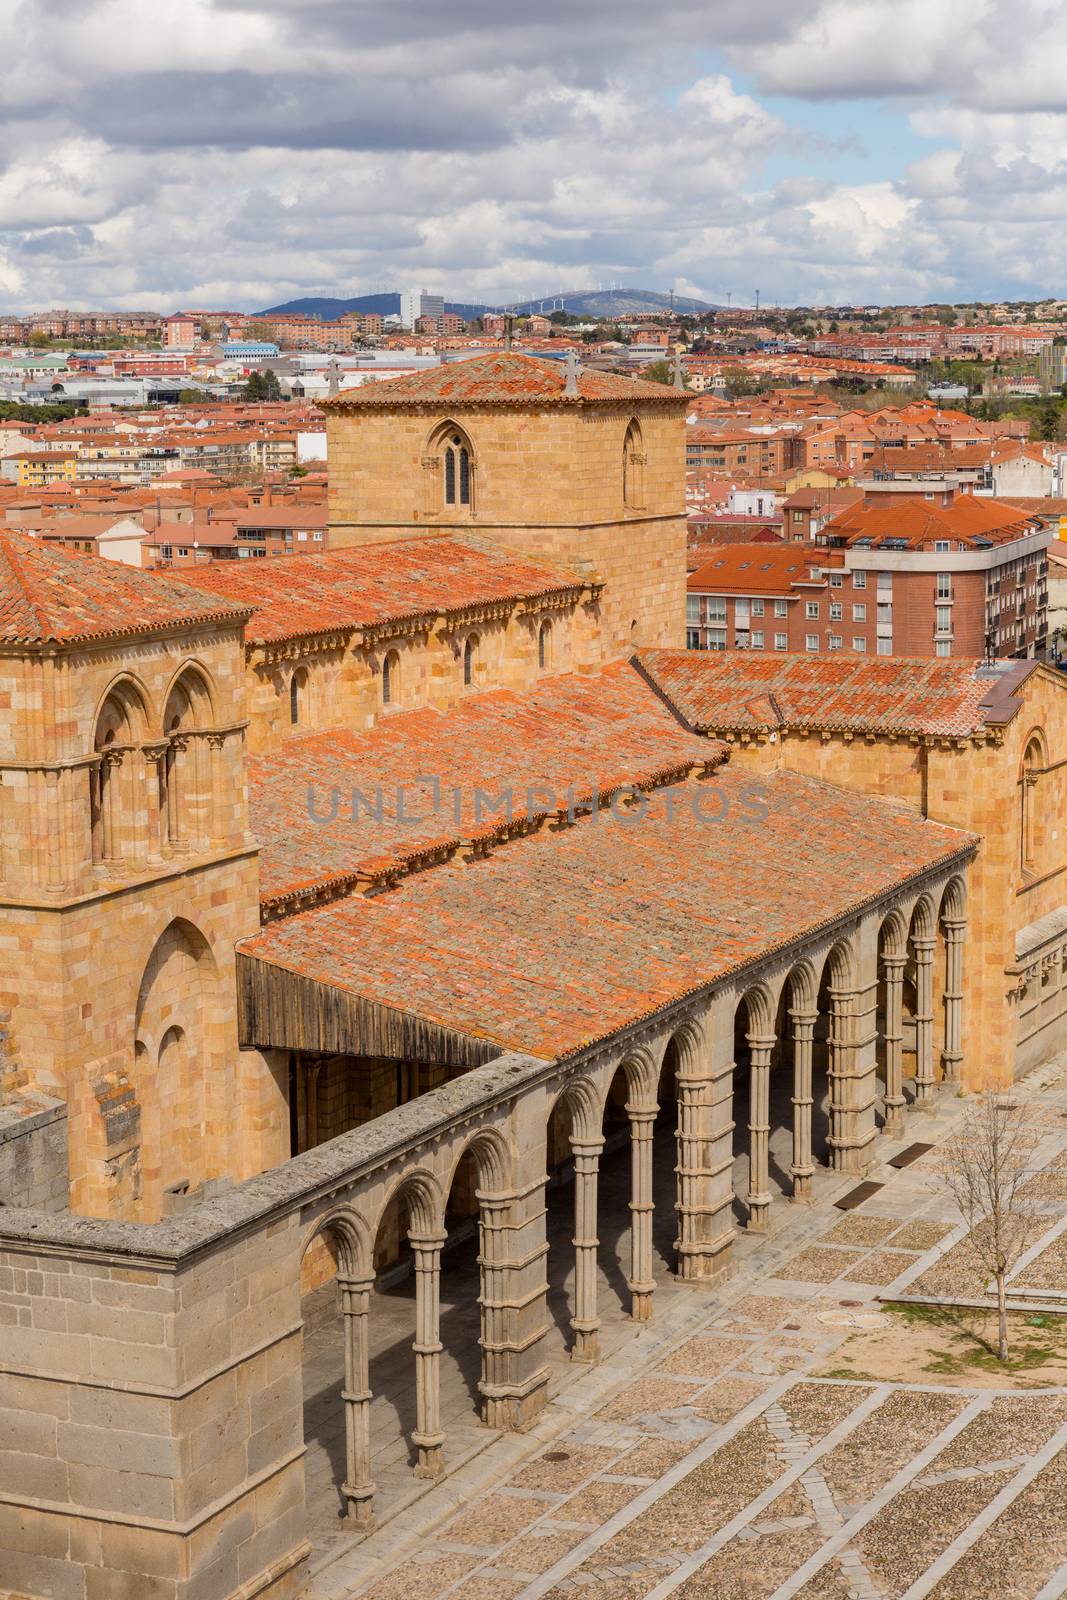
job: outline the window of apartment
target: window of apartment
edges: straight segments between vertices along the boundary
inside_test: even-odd
[[[946,657],[950,656],[951,650],[951,641],[947,640],[937,640],[935,643],[935,655],[938,657]]]
[[[700,619],[700,605],[699,596],[687,596],[687,623],[698,623]]]
[[[866,639],[861,636],[854,636],[852,639],[852,648],[854,652],[863,653],[866,651]]]
[[[787,601],[783,599],[776,599],[774,603],[774,615],[777,617],[785,617],[788,613]]]
[[[726,602],[724,597],[714,596],[708,598],[706,604],[706,615],[709,623],[726,623]]]
[[[893,588],[893,574],[890,572],[881,572],[877,574],[877,587],[879,591],[886,593],[891,593]]]
[[[952,601],[952,583],[950,574],[937,574],[936,596],[938,601]]]
[[[934,542],[934,553],[949,553],[951,546],[950,541],[946,540],[939,540]]]
[[[819,648],[819,638],[818,634],[809,634],[806,635],[806,650],[810,652],[817,652]]]
[[[810,620],[816,620],[819,616],[819,603],[816,601],[808,601],[806,604],[806,618]]]
[[[792,517],[794,523],[801,523],[804,519],[804,512],[799,510],[793,510]]]
[[[778,651],[786,651],[788,648],[788,634],[781,632],[776,632],[774,636],[774,648]]]
[[[852,605],[852,619],[854,623],[859,622],[865,622],[867,617],[867,609],[865,603],[858,603]]]
[[[892,605],[879,603],[877,606],[877,621],[880,623],[892,623]]]
[[[865,589],[867,586],[867,575],[866,571],[860,570],[852,572],[852,583],[854,589]]]
[[[831,633],[828,637],[828,648],[832,651],[841,649],[843,644],[843,638],[839,635]]]
[[[952,609],[948,606],[936,606],[936,628],[938,632],[950,632],[952,625]]]
[[[763,599],[752,599],[751,604],[751,613],[753,617],[764,617],[765,605]]]
[[[735,601],[735,621],[737,626],[747,628],[749,621],[749,602],[747,598],[737,598]]]
[[[753,650],[762,650],[764,647],[764,633],[762,630],[752,631],[750,643]]]
[[[831,601],[829,610],[830,612],[830,621],[841,620],[843,616],[843,607],[841,601]]]
[[[725,651],[726,647],[726,630],[723,628],[712,628],[708,630],[708,649],[715,650]]]
[[[877,654],[881,656],[888,656],[892,654],[892,640],[881,638],[877,640]]]
[[[836,573],[831,573],[829,581],[832,588],[839,588],[843,586],[843,574],[838,572]]]
[[[700,630],[691,628],[687,630],[686,643],[688,649],[697,649],[701,648]]]

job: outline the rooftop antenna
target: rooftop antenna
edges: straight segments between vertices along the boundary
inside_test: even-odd
[[[564,397],[575,398],[579,396],[578,380],[579,372],[577,353],[572,349],[567,352],[565,384],[563,391]]]
[[[758,319],[759,310],[760,292],[757,288],[755,292],[755,311]]]

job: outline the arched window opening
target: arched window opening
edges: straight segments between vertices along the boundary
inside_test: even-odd
[[[547,620],[543,620],[539,628],[538,635],[538,660],[539,668],[543,670],[549,665],[551,650],[551,623]]]
[[[1032,874],[1038,871],[1041,847],[1041,830],[1038,806],[1039,779],[1045,764],[1043,748],[1039,738],[1035,736],[1028,742],[1024,756],[1020,784],[1020,820],[1021,864],[1023,871]]]
[[[163,732],[168,744],[158,765],[160,830],[163,842],[171,848],[183,846],[189,841],[198,848],[209,833],[210,785],[206,746],[202,738],[213,726],[214,717],[210,690],[204,677],[196,667],[190,666],[184,669],[171,688],[163,715]]]
[[[109,693],[97,719],[92,748],[99,760],[89,769],[89,795],[91,858],[94,863],[118,861],[131,848],[136,850],[139,842],[132,832],[136,819],[136,795],[135,777],[129,765],[123,766],[123,757],[145,737],[146,719],[143,701],[132,684],[120,683]]]
[[[303,668],[299,668],[293,672],[290,679],[289,690],[289,702],[290,722],[291,726],[298,726],[306,717],[307,708],[306,699],[307,671]]]
[[[384,658],[382,669],[382,702],[384,706],[398,703],[399,693],[400,659],[397,651],[391,649]]]
[[[441,436],[441,446],[443,454],[443,499],[446,507],[471,508],[473,501],[473,454],[469,442],[463,433],[453,427],[448,427]]]
[[[643,504],[643,478],[644,458],[640,426],[635,419],[629,425],[625,435],[623,447],[623,503],[627,509],[639,509]]]
[[[479,641],[477,635],[473,634],[467,636],[464,646],[463,657],[463,685],[468,687],[473,684],[474,670],[476,653]]]

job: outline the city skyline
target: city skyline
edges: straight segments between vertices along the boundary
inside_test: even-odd
[[[715,5],[670,0],[653,16],[625,0],[586,6],[579,33],[557,0],[530,17],[463,0],[444,13],[420,0],[389,9],[319,0],[295,11],[269,0],[166,0],[150,9],[131,0],[23,0],[2,19],[5,155],[0,166],[0,309],[223,306],[247,310],[322,291],[348,295],[413,285],[494,304],[554,292],[567,285],[615,282],[722,302],[804,304],[1034,299],[1059,293],[1057,224],[1067,198],[1066,79],[1055,4],[979,0],[962,20],[953,1]]]

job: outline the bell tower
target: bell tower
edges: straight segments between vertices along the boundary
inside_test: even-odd
[[[573,356],[564,363],[502,351],[346,391],[326,401],[330,478],[330,547],[470,531],[528,556],[604,581],[602,632],[610,655],[621,656],[637,645],[677,647],[684,645],[686,562],[684,394],[668,386],[579,368]]]

